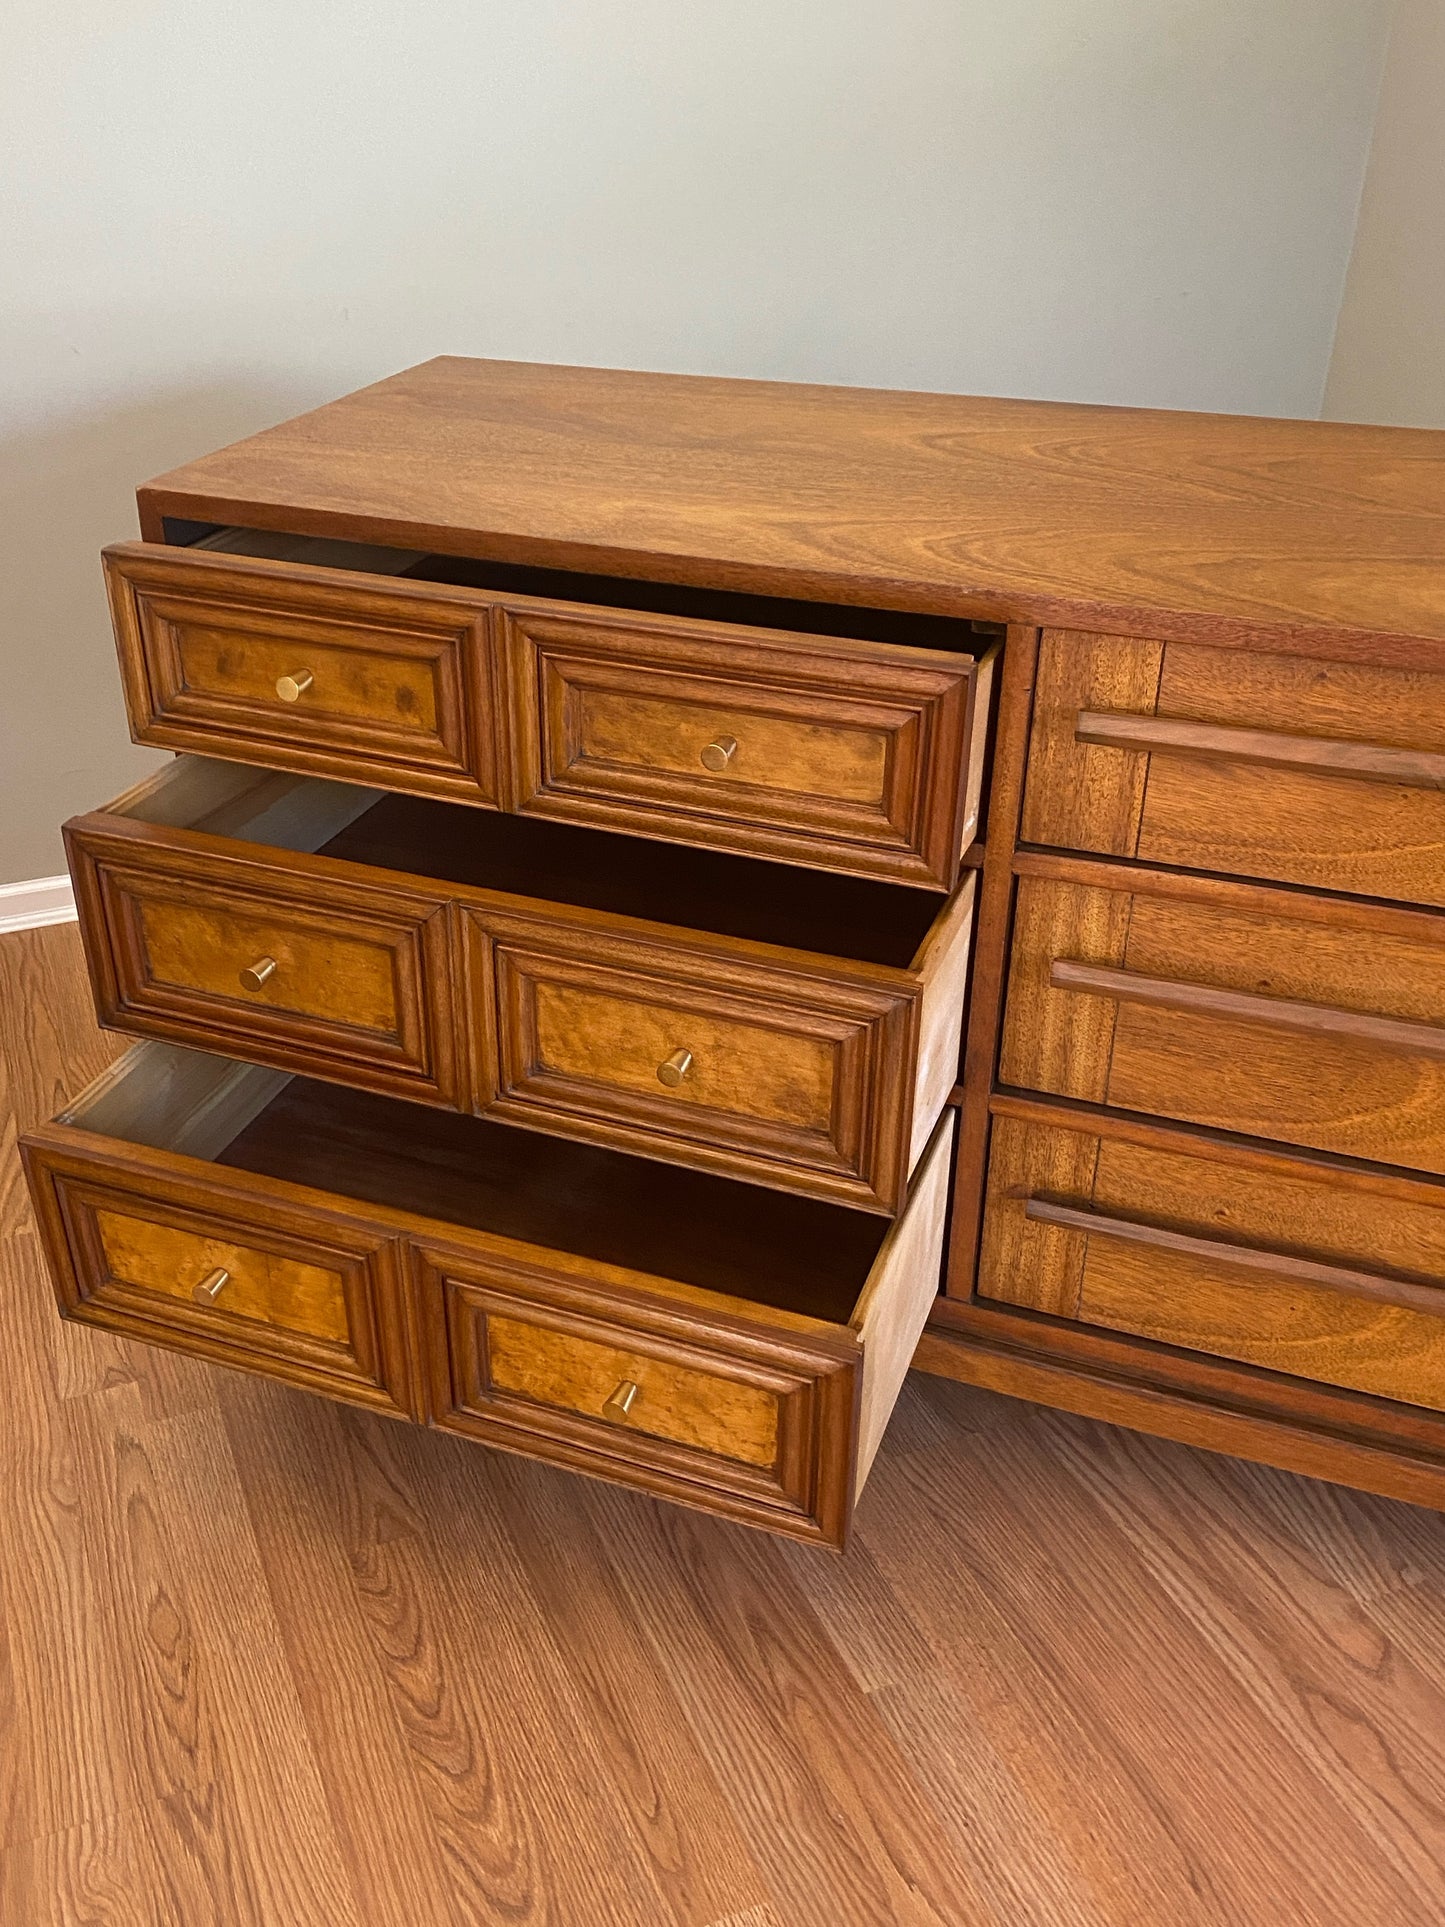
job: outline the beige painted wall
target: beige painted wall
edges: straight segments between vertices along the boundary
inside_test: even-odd
[[[442,351],[1263,412],[1317,412],[1358,196],[1391,0],[614,0],[38,0],[8,0],[0,33],[0,117],[8,149],[0,211],[0,882],[58,870],[60,818],[104,799],[148,765],[127,743],[94,557],[103,541],[133,533],[133,485],[150,474],[397,368]]]
[[[1376,127],[1326,393],[1325,414],[1332,418],[1445,428],[1445,0],[1400,0],[1391,38]]]

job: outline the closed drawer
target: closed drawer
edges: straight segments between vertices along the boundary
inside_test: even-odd
[[[452,1431],[805,1539],[840,1544],[938,1287],[954,1128],[950,1112],[924,1154],[906,1212],[897,1222],[316,1083],[157,1043],[138,1046],[58,1120],[26,1137],[23,1155],[63,1313],[84,1321],[432,1421]]]
[[[104,562],[132,734],[137,741],[386,784],[496,808],[500,804],[498,738],[501,721],[486,608],[437,587],[290,561],[127,543],[105,551]],[[393,551],[359,551],[372,570],[384,570]]]
[[[1374,1180],[1301,1159],[1259,1162],[1182,1135],[1169,1148],[1108,1132],[1001,1114],[993,1121],[979,1297],[1435,1411],[1445,1409],[1445,1189],[1422,1181]]]
[[[517,808],[527,812],[808,864],[821,864],[924,887],[951,888],[976,827],[991,668],[966,654],[710,624],[640,618],[540,604],[507,610],[504,635],[517,708],[515,737]]]
[[[1116,637],[1046,632],[1041,650],[1021,833],[1030,842],[1429,905],[1445,905],[1445,677],[1412,670]]]
[[[66,826],[81,922],[104,1023],[426,1101],[893,1214],[957,1077],[975,882],[972,871],[950,898],[819,874],[796,878],[771,865],[376,793],[359,788],[183,758],[114,804]],[[651,922],[632,912],[656,905],[680,922]],[[554,886],[563,900],[531,895]]]
[[[405,888],[343,887],[325,877],[295,877],[277,862],[214,861],[204,852],[178,847],[159,830],[148,838],[132,818],[97,816],[85,831],[66,831],[81,925],[101,1022],[110,1027],[224,1049],[235,1049],[260,1062],[310,1070],[439,1104],[462,1101],[450,1004],[446,899]],[[294,783],[218,765],[219,780],[209,797],[249,798],[259,824],[279,791],[294,797]],[[356,794],[318,784],[313,835],[319,838],[356,806]],[[187,771],[174,764],[160,793],[184,786]]]
[[[1249,886],[1026,855],[1022,857],[1000,1070],[1003,1083],[1435,1173],[1445,1173],[1445,918],[1435,913],[1337,902]]]

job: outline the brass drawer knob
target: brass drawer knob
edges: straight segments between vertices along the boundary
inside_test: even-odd
[[[677,1088],[689,1073],[694,1061],[692,1052],[685,1048],[680,1048],[675,1051],[657,1067],[657,1077],[662,1084],[669,1088]]]
[[[239,974],[241,984],[247,991],[259,991],[275,973],[278,967],[276,960],[268,956],[264,956],[251,965],[243,968]]]
[[[230,1274],[226,1269],[217,1267],[193,1288],[192,1297],[195,1302],[202,1305],[213,1305],[226,1285],[230,1282]]]
[[[292,675],[284,675],[277,679],[275,686],[277,696],[284,702],[295,703],[312,687],[314,680],[313,674],[308,670],[302,670]]]
[[[621,1424],[626,1422],[633,1406],[640,1396],[640,1388],[634,1381],[623,1380],[617,1387],[602,1407],[602,1416],[612,1422]]]
[[[700,759],[704,767],[711,772],[718,773],[726,769],[737,752],[738,742],[735,737],[723,734],[709,743],[701,751]]]

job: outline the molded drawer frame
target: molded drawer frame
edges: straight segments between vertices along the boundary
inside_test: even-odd
[[[976,878],[970,871],[951,898],[942,899],[909,965],[878,964],[405,874],[318,853],[324,842],[378,800],[375,791],[183,757],[109,806],[65,826],[81,924],[101,1021],[108,1026],[545,1130],[893,1216],[958,1074]],[[537,1064],[518,972],[529,956],[542,971],[629,974],[739,1023],[823,1040],[832,1054],[829,1115],[808,1131],[779,1129],[753,1114],[669,1103],[662,1083],[650,1104],[601,1078],[586,1083],[549,1076]],[[324,926],[395,944],[398,1038],[248,1000],[151,982],[132,904],[138,891],[168,892],[184,881],[195,901]]]
[[[807,1540],[839,1547],[939,1286],[955,1126],[952,1111],[939,1121],[907,1211],[884,1234],[848,1324],[806,1316],[610,1264],[213,1161],[290,1081],[279,1074],[159,1043],[135,1046],[54,1122],[27,1134],[20,1146],[62,1315],[408,1417]],[[484,1318],[504,1314],[762,1390],[779,1401],[775,1461],[766,1468],[496,1390],[486,1379]],[[356,1343],[344,1361],[336,1348],[111,1280],[97,1254],[96,1203],[184,1230],[328,1267],[342,1274]]]

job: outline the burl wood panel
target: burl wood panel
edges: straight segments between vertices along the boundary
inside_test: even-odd
[[[211,695],[272,706],[282,701],[276,684],[308,673],[312,684],[289,706],[292,719],[303,735],[313,718],[376,723],[433,737],[437,734],[439,706],[435,665],[432,661],[391,657],[353,645],[308,637],[300,642],[267,634],[255,636],[196,624],[178,630],[178,653],[184,689],[199,697]]]
[[[868,1451],[871,1458],[938,1279],[952,1117],[941,1124],[914,1199],[885,1235],[858,1213],[787,1199],[630,1160],[468,1120],[411,1113],[405,1105],[292,1080],[278,1091],[269,1073],[147,1044],[105,1076],[58,1121],[26,1135],[23,1150],[63,1311],[132,1335],[420,1417],[498,1445],[830,1546],[845,1540],[858,1471],[860,1384],[868,1376]],[[236,1295],[199,1305],[188,1295],[215,1265],[235,1263]],[[626,1423],[612,1423],[601,1409],[625,1381],[641,1388]],[[210,1142],[226,1121],[238,1134],[211,1161],[173,1148]],[[779,1293],[779,1272],[808,1283]],[[632,1267],[634,1254],[656,1259],[656,1272]],[[692,1281],[722,1275],[724,1292]]]
[[[701,585],[1095,630],[1211,640],[1253,625],[1255,642],[1286,642],[1320,626],[1377,649],[1396,637],[1445,638],[1439,583],[1445,559],[1438,435],[1426,431],[465,360],[436,359],[167,474],[139,491],[142,532],[158,541],[165,514]]]
[[[294,853],[205,835],[194,848],[182,833],[99,811],[66,826],[66,843],[101,1022],[130,1031],[216,1049],[291,1070],[303,1069],[435,1103],[463,1103],[464,1052],[454,1036],[446,897],[425,895],[404,878],[391,890],[376,882],[359,888],[343,877],[292,873]],[[243,983],[241,972],[267,960],[275,966],[262,982]]]
[[[399,1251],[385,1230],[347,1219],[342,1200],[333,1211],[297,1205],[291,1196],[260,1196],[204,1161],[57,1124],[33,1132],[22,1142],[22,1155],[62,1316],[395,1415],[420,1416],[423,1411],[420,1366],[408,1328],[413,1315],[405,1301]],[[219,1265],[232,1275],[212,1304],[194,1303],[190,1292]],[[208,1099],[193,1092],[195,1105],[204,1112]]]
[[[622,1429],[673,1441],[717,1456],[763,1467],[773,1466],[777,1456],[778,1418],[777,1399],[764,1389],[523,1320],[492,1314],[486,1322],[486,1367],[491,1384],[501,1391],[518,1394],[604,1424],[611,1423],[602,1408],[623,1383],[638,1388]]]
[[[283,923],[271,909],[254,913],[159,898],[138,901],[140,933],[150,981],[395,1035],[399,1032],[394,945],[362,941],[330,928],[299,928]],[[266,957],[277,968],[256,989],[242,984],[240,970]]]
[[[1445,1195],[1422,1183],[1393,1198],[1353,1187],[1345,1175],[1300,1163],[1291,1173],[1220,1162],[1077,1131],[1001,1117],[994,1122],[980,1295],[1305,1378],[1435,1409],[1445,1408]],[[1028,1197],[1078,1205],[1098,1214],[1246,1248],[1278,1260],[1278,1275],[1094,1232],[1029,1221],[1024,1211]],[[1323,1287],[1290,1268],[1299,1259],[1377,1277],[1385,1298]],[[1438,1289],[1439,1313],[1388,1301],[1391,1289],[1427,1303]]]
[[[831,967],[821,958],[791,969],[760,954],[749,959],[674,933],[655,944],[602,925],[474,910],[464,917],[473,1034],[495,1036],[493,1068],[478,1078],[481,1113],[812,1192],[889,1214],[900,1206],[908,1178],[907,1143],[917,982],[901,973]],[[658,1078],[659,1068],[681,1050],[692,1058],[675,1086]]]
[[[1282,892],[1110,871],[1111,889],[1029,873],[1021,877],[1000,1076],[1005,1083],[1436,1173],[1445,1167],[1445,916],[1365,906],[1340,909]],[[1050,976],[1079,962],[1115,967],[1099,989],[1054,987]]]
[[[660,1071],[682,1048],[691,1060],[679,1083],[666,1092],[672,1106],[721,1111],[819,1136],[827,1135],[833,1108],[835,1051],[829,1039],[795,1035],[706,1009],[669,1007],[661,987],[643,980],[636,983],[630,997],[544,980],[535,984],[533,1010],[538,1067],[566,1078],[596,1080],[656,1099]]]
[[[197,749],[280,767],[351,778],[489,807],[499,807],[502,717],[486,598],[472,598],[434,586],[273,560],[125,543],[106,550],[104,560],[131,731],[136,740],[174,749]],[[311,678],[295,701],[282,700],[278,678]]]
[[[117,1281],[191,1304],[193,1289],[217,1268],[225,1268],[230,1277],[215,1302],[213,1314],[228,1321],[234,1318],[256,1320],[343,1345],[349,1333],[342,1276],[335,1270],[276,1256],[232,1241],[198,1235],[105,1209],[96,1211],[96,1222],[109,1274]]]
[[[1263,653],[1054,631],[1046,635],[1041,653],[1022,834],[1024,841],[1430,905],[1445,905],[1445,790],[1433,763],[1445,750],[1445,677],[1414,668]],[[1129,718],[1226,726],[1210,754],[1169,747],[1146,751],[1077,740],[1080,716],[1100,713],[1118,728]],[[1274,767],[1259,732],[1305,741],[1274,747],[1298,760],[1293,767]],[[1399,767],[1399,781],[1375,780],[1350,772],[1373,750],[1380,768]]]
[[[507,609],[503,618],[513,702],[516,806],[525,812],[804,863],[822,863],[911,884],[950,889],[974,826],[964,818],[978,791],[969,788],[970,742],[976,662],[971,655],[700,622],[668,621],[545,604]]]
[[[815,1542],[841,1547],[847,1535],[854,1485],[859,1357],[855,1341],[841,1329],[772,1319],[762,1306],[719,1317],[698,1294],[669,1304],[660,1281],[618,1272],[568,1275],[539,1252],[533,1266],[499,1265],[483,1251],[463,1252],[422,1241],[416,1247],[418,1287],[430,1362],[434,1423],[480,1441]],[[641,1387],[632,1423],[615,1424],[601,1416],[604,1402],[628,1379]],[[492,1333],[501,1322],[500,1350]]]

